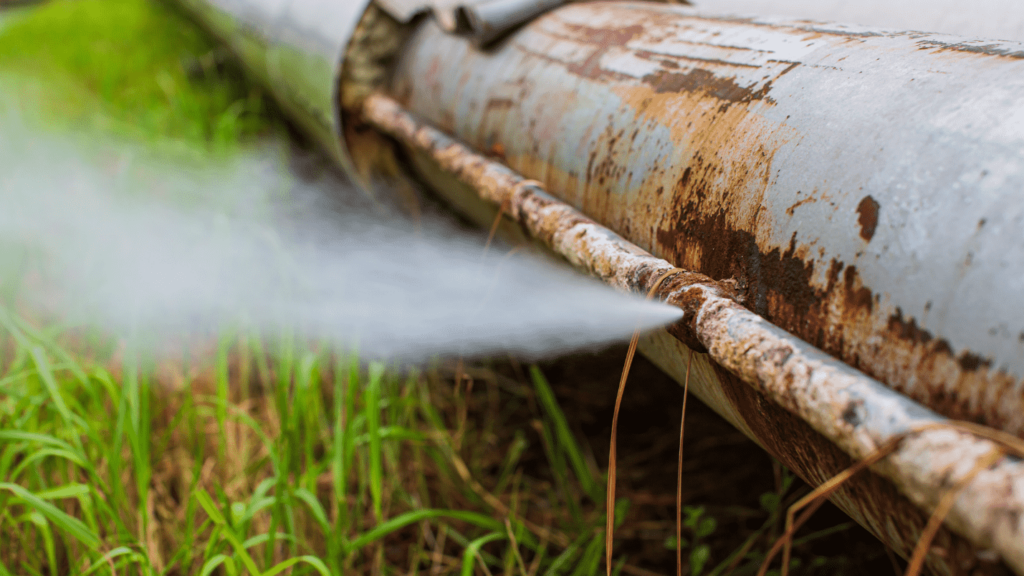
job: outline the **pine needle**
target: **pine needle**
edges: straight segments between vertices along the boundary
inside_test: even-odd
[[[616,461],[617,457],[616,448],[618,419],[625,386],[638,343],[640,335],[639,327],[631,338],[619,384],[613,413],[610,438],[608,480],[606,498],[606,566],[607,576],[611,576],[613,568],[612,563],[614,536],[615,511],[616,471]],[[654,283],[646,296],[649,301],[667,277],[683,270],[678,268],[673,268],[660,276]]]
[[[1000,448],[996,448],[979,460],[969,473],[962,478],[951,488],[945,492],[937,504],[916,545],[904,576],[918,576],[922,568],[929,549],[934,538],[960,493],[981,471],[990,467],[1005,455],[1004,451]]]
[[[506,208],[504,202],[499,208],[490,228],[483,251],[483,255],[486,255],[495,237],[503,216],[505,214]]]
[[[680,426],[677,477],[676,510],[676,544],[677,576],[682,576],[682,500],[684,440],[685,419],[688,394],[689,379],[693,353],[692,348],[689,352],[684,384],[682,411]]]

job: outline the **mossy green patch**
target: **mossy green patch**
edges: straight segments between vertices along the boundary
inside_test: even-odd
[[[0,30],[0,69],[4,78],[6,98],[24,116],[34,117],[52,127],[120,137],[161,147],[172,146],[208,151],[231,149],[273,129],[276,123],[267,111],[263,94],[224,62],[215,42],[178,11],[154,0],[57,0],[32,9]]]

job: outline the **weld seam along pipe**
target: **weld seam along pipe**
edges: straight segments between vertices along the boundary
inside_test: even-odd
[[[927,425],[949,421],[759,317],[735,301],[728,285],[696,273],[683,271],[668,279],[658,291],[658,297],[684,310],[684,317],[668,331],[692,348],[707,352],[712,359],[800,418],[855,459],[862,460],[893,439]],[[502,207],[505,214],[575,266],[621,290],[644,294],[661,275],[676,267],[652,255],[546,193],[538,183],[476,153],[444,133],[421,122],[390,97],[374,93],[363,103],[364,120],[403,144],[426,153],[485,200]],[[977,462],[997,447],[993,442],[955,429],[936,428],[910,435],[894,453],[872,468],[891,480],[912,501],[930,514],[944,491],[971,472]],[[983,546],[995,549],[1017,573],[1024,574],[1024,552],[1020,545],[1020,516],[1015,525],[1013,510],[1024,510],[1023,494],[1014,488],[1024,483],[1022,463],[1005,458],[967,484],[947,518],[947,524],[963,536]]]

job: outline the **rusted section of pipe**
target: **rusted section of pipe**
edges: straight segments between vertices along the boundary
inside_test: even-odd
[[[895,437],[944,419],[764,320],[735,301],[732,287],[693,272],[678,272],[663,283],[658,295],[685,310],[685,317],[668,331],[691,347],[705,350],[714,362],[799,419],[854,459],[863,459]],[[363,103],[365,120],[413,149],[427,153],[440,167],[474,189],[481,199],[502,206],[505,213],[550,248],[576,266],[618,288],[638,292],[646,291],[657,278],[674,268],[671,263],[655,257],[545,193],[539,183],[524,178],[503,165],[483,157],[443,133],[420,122],[389,97],[374,94]],[[1024,575],[1024,465],[1005,459],[970,482],[946,521],[953,529],[981,547],[995,549],[1014,570]],[[946,489],[972,470],[976,461],[996,448],[991,442],[953,429],[925,431],[906,440],[900,449],[875,468],[892,481],[905,496],[926,511],[932,508]]]
[[[1024,288],[1024,247],[1017,232],[1024,224],[1024,114],[1024,44],[807,23],[705,16],[691,9],[638,2],[595,2],[561,7],[531,22],[493,50],[482,51],[424,21],[402,52],[390,91],[405,107],[480,151],[499,146],[507,165],[543,183],[551,193],[655,255],[718,280],[735,279],[746,305],[757,314],[946,416],[981,423],[1024,436],[1024,307],[1015,304]]]
[[[853,459],[797,416],[777,405],[763,394],[704,355],[694,355],[690,385],[691,392],[812,486],[818,486],[853,464]],[[881,475],[868,471],[854,476],[829,497],[832,502],[902,557],[908,559],[928,519],[924,511],[897,490],[893,483]],[[1004,574],[1008,572],[995,553],[980,547],[944,528],[933,542],[933,548],[942,552],[927,557],[929,572],[936,574]],[[663,329],[643,336],[640,343],[640,350],[664,371],[681,382],[685,376],[688,349]]]

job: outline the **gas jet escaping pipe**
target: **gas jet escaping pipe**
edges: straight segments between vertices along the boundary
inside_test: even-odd
[[[645,291],[658,276],[677,267],[693,270],[672,275],[658,293],[685,310],[683,322],[645,337],[640,350],[680,380],[689,348],[695,350],[692,388],[699,397],[810,483],[817,485],[894,438],[950,417],[973,420],[1020,436],[1024,430],[1024,307],[1010,305],[1024,288],[1024,246],[1015,232],[1024,221],[1024,45],[787,22],[708,17],[686,8],[635,2],[574,4],[546,13],[488,49],[412,14],[440,10],[427,1],[406,11],[322,0],[181,0],[228,43],[298,120],[363,184],[421,183],[482,224],[502,209],[517,229],[621,290]],[[996,446],[961,429],[932,429],[908,437],[895,452],[832,496],[842,509],[906,557],[939,499]],[[1009,457],[982,471],[958,496],[927,563],[936,573],[998,571],[997,559],[1024,575],[1024,465]]]

